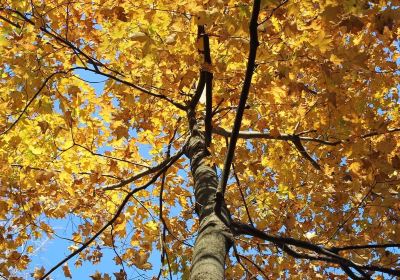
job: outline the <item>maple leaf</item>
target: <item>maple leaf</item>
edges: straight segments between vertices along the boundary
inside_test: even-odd
[[[113,273],[116,278],[116,280],[126,280],[127,278],[127,276],[124,270],[121,269],[119,272],[115,272]]]
[[[65,277],[73,279],[72,278],[72,276],[69,268],[67,264],[65,264],[64,266],[63,264],[63,269],[64,275]]]
[[[98,271],[97,271],[92,275],[89,276],[93,279],[91,280],[103,280],[102,274]]]
[[[44,267],[38,268],[36,267],[33,274],[32,273],[32,277],[35,279],[39,279],[43,277],[41,276],[43,276],[45,272],[45,268]]]

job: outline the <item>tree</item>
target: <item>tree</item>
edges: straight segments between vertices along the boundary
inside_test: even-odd
[[[150,270],[148,259],[150,250],[159,249],[163,265],[158,276],[197,279],[262,279],[378,279],[399,276],[400,157],[399,64],[399,1],[315,1],[311,0],[197,1],[58,0],[50,1],[24,1],[2,0],[0,8],[1,83],[0,188],[0,273],[4,279],[18,279],[16,272],[26,270],[33,250],[32,241],[44,235],[58,238],[49,221],[74,216],[82,221],[71,237],[70,254],[52,267],[37,268],[32,276],[42,280],[62,266],[66,277],[71,277],[67,262],[82,265],[84,261],[101,262],[101,248],[111,248],[116,252],[115,263]],[[105,85],[102,92],[96,92],[82,72],[104,77]],[[92,279],[110,279],[109,274],[95,274]],[[115,273],[116,279],[126,279],[125,271]]]

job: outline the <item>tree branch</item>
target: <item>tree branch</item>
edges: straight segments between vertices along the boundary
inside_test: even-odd
[[[263,20],[257,25],[261,25],[267,21],[273,16],[274,12],[284,5],[289,1],[287,0],[284,1],[271,10],[270,14]]]
[[[255,61],[256,57],[257,49],[259,45],[257,28],[258,24],[258,18],[260,10],[261,0],[254,0],[252,13],[250,22],[249,26],[250,36],[250,49],[247,64],[246,72],[239,103],[237,110],[233,128],[223,169],[220,182],[216,194],[216,204],[215,208],[217,213],[220,212],[224,196],[232,162],[234,156],[236,144],[238,137],[242,119],[250,89],[253,73],[256,66]]]
[[[366,271],[382,272],[394,276],[400,276],[400,270],[392,269],[374,265],[363,265],[355,263],[350,260],[340,256],[335,252],[329,249],[309,242],[288,237],[273,236],[248,225],[238,222],[233,222],[230,226],[235,234],[243,234],[253,236],[273,243],[293,257],[327,262],[336,264],[350,268],[353,268],[366,277]],[[291,249],[289,245],[312,251],[318,255],[311,255],[303,253],[299,253]]]
[[[330,250],[337,253],[341,251],[350,250],[370,249],[387,248],[400,248],[400,243],[389,243],[387,244],[373,244],[361,245],[357,245],[338,247],[333,247],[328,250]]]
[[[203,50],[204,60],[204,69],[200,70],[204,73],[205,77],[206,97],[206,103],[205,124],[205,144],[207,148],[211,144],[212,134],[212,91],[213,73],[208,70],[212,63],[210,47],[209,36],[205,31],[205,27],[202,25],[198,27],[198,33],[199,39],[203,39],[204,52]]]
[[[162,223],[163,224],[162,235],[162,241],[161,265],[159,273],[157,279],[160,279],[161,276],[162,268],[164,261],[164,257],[166,258],[168,267],[169,276],[170,280],[172,280],[172,273],[168,252],[166,246],[166,236],[167,226],[163,216],[163,193],[165,184],[166,176],[166,172],[163,172],[161,180],[161,183],[159,199],[159,219]],[[171,147],[177,132],[178,128],[179,127],[177,126],[174,131],[172,136],[169,141],[167,150],[166,155],[166,160],[170,159]],[[178,125],[180,120],[178,120]]]
[[[263,275],[265,279],[269,279],[267,275],[265,273],[260,267],[259,265],[258,265],[249,258],[247,256],[238,254],[238,255],[239,258],[243,258],[244,259],[250,263]]]
[[[293,141],[294,137],[298,136],[301,141],[308,142],[314,142],[330,146],[335,146],[340,144],[344,144],[350,141],[350,139],[339,140],[335,141],[328,141],[316,138],[300,136],[304,134],[304,132],[292,135],[288,134],[272,135],[268,133],[253,131],[239,131],[238,137],[242,139],[257,139],[276,140],[289,141]],[[367,133],[360,136],[363,139],[384,134],[400,132],[400,128],[394,128],[381,132],[375,132],[377,131]],[[213,127],[213,133],[226,137],[229,137],[232,133],[232,132],[221,127]]]
[[[8,19],[0,15],[0,19],[4,20],[5,21],[11,25],[17,28],[21,28],[21,26],[19,24],[15,23]]]
[[[103,188],[101,189],[104,190],[114,190],[122,187],[134,181],[143,177],[151,174],[160,170],[164,170],[165,166],[170,166],[172,162],[173,163],[183,155],[183,147],[179,152],[172,157],[166,159],[156,166],[153,167],[140,173],[134,175],[116,184],[110,185]]]
[[[38,29],[40,30],[46,34],[52,37],[62,44],[69,47],[70,48],[75,52],[80,54],[87,59],[88,62],[93,65],[93,67],[97,69],[98,66],[101,66],[111,71],[122,75],[123,76],[122,74],[108,68],[108,67],[98,60],[88,55],[79,48],[75,46],[71,42],[66,39],[65,39],[56,33],[51,33],[45,25],[43,25]],[[8,11],[17,15],[23,20],[31,25],[35,26],[36,25],[34,21],[29,18],[23,13],[17,10],[12,9],[8,8],[0,8],[0,10],[3,10]]]
[[[91,154],[95,156],[103,157],[105,158],[112,159],[112,160],[124,162],[130,164],[137,166],[143,167],[149,169],[150,169],[150,167],[143,164],[137,163],[124,159],[111,156],[95,152],[94,152],[90,149],[78,143],[74,142],[74,146],[75,145],[85,150]]]
[[[293,140],[291,140],[295,147],[306,160],[310,161],[314,168],[318,169],[316,170],[321,170],[321,168],[319,164],[308,154],[301,142],[299,136],[294,136]]]

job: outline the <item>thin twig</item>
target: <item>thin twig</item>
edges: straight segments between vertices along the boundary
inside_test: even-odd
[[[114,190],[122,187],[132,182],[145,176],[149,175],[162,169],[167,165],[173,160],[176,159],[174,158],[183,152],[181,151],[180,151],[173,157],[165,160],[156,166],[153,167],[142,172],[134,175],[128,178],[123,180],[120,182],[116,184],[111,185],[101,188],[104,190]]]

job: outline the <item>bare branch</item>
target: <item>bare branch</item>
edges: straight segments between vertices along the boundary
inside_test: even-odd
[[[400,243],[390,243],[386,244],[373,244],[361,245],[357,245],[338,247],[334,247],[330,248],[330,250],[337,253],[338,252],[348,250],[352,250],[369,249],[388,248],[400,248]]]
[[[318,169],[316,170],[321,170],[321,168],[319,164],[308,154],[301,142],[299,136],[294,136],[294,138],[292,141],[292,142],[296,148],[300,153],[306,160],[310,161],[314,168]]]
[[[237,110],[233,128],[223,169],[220,182],[216,194],[216,213],[220,212],[223,200],[232,162],[234,157],[235,149],[240,129],[242,119],[250,89],[253,73],[256,66],[255,61],[256,57],[257,49],[259,45],[257,28],[258,24],[258,18],[260,10],[261,0],[255,0],[253,4],[253,8],[250,22],[249,26],[250,36],[250,49],[247,64],[246,72],[239,103]]]
[[[337,253],[327,248],[309,242],[288,237],[273,236],[255,228],[239,222],[233,222],[231,226],[232,230],[237,234],[243,234],[253,236],[273,243],[293,257],[326,262],[340,265],[343,267],[353,268],[364,276],[364,280],[367,275],[365,271],[383,272],[384,273],[395,276],[400,276],[400,270],[392,269],[374,265],[364,265],[358,264],[337,254]],[[317,254],[312,255],[303,253],[299,253],[290,248],[289,246],[293,246],[311,251]]]
[[[129,161],[129,160],[119,158],[103,154],[95,152],[94,152],[90,149],[78,143],[75,143],[73,144],[85,150],[91,154],[95,156],[98,156],[110,159],[117,161],[119,161],[134,165],[143,167],[149,169],[150,169],[150,167],[145,165]]]
[[[122,187],[130,183],[134,182],[134,181],[143,177],[151,174],[160,170],[164,170],[165,166],[170,166],[171,162],[175,162],[183,153],[183,149],[182,148],[179,152],[172,157],[166,159],[156,166],[142,172],[134,175],[116,184],[110,185],[103,188],[101,189],[106,190],[114,190]]]
[[[305,135],[305,132],[301,132],[293,135],[288,134],[272,135],[268,133],[253,131],[239,131],[238,137],[242,139],[257,139],[276,140],[289,141],[293,141],[294,137],[298,136],[301,141],[308,142],[314,142],[326,145],[333,146],[350,142],[350,139],[339,140],[335,141],[328,141],[317,138],[307,137],[299,135]],[[367,133],[360,136],[363,139],[375,136],[392,133],[400,132],[400,128],[394,128],[392,129],[388,129],[385,131],[379,132],[375,132],[377,131]],[[231,136],[232,132],[223,128],[219,127],[213,127],[213,133],[223,136]],[[310,132],[315,132],[314,130]]]

